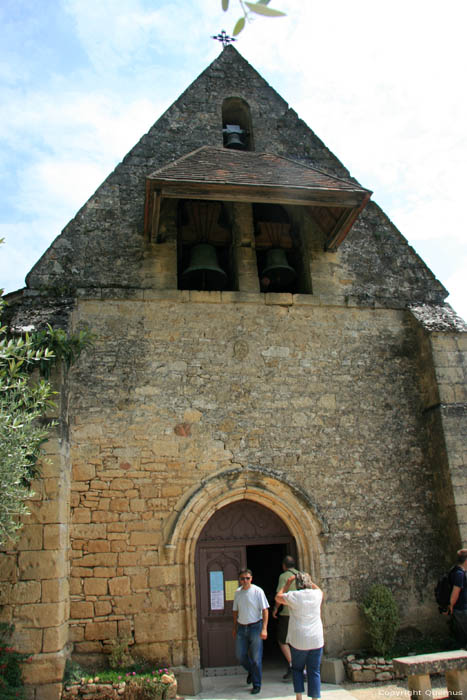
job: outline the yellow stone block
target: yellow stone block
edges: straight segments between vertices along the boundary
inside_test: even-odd
[[[62,694],[62,683],[58,683],[54,684],[49,684],[38,686],[35,691],[35,700],[61,700]]]
[[[124,595],[128,595],[131,593],[130,586],[130,580],[128,576],[118,577],[112,578],[108,580],[110,594],[115,596]]]
[[[32,657],[31,662],[23,666],[23,679],[26,684],[37,686],[56,683],[61,683],[63,676],[66,658],[64,652],[57,652],[59,653],[39,654]]]
[[[0,581],[15,583],[17,579],[16,570],[16,555],[10,555],[4,554],[0,552]]]
[[[182,638],[184,634],[183,616],[181,612],[170,612],[166,611],[159,614],[146,613],[134,616],[134,631],[136,643],[157,642],[162,642]]]
[[[73,464],[72,471],[72,479],[75,481],[89,481],[95,477],[96,473],[96,469],[94,465],[90,464]]]
[[[38,628],[44,628],[50,626],[57,626],[63,623],[66,618],[66,606],[63,601],[58,603],[47,603],[27,604],[23,605],[17,609],[17,615],[19,620],[26,625]]]
[[[42,629],[28,628],[18,624],[15,628],[11,641],[12,646],[21,653],[28,654],[39,654],[42,650],[42,645],[43,633]]]
[[[106,621],[104,622],[88,622],[85,626],[85,640],[90,641],[102,640],[115,638],[117,635],[117,621]]]
[[[66,561],[63,552],[52,550],[46,550],[48,551],[20,552],[18,561],[19,575],[21,580],[34,580],[49,579],[53,576],[58,578],[65,577],[67,570]]]
[[[130,544],[135,546],[140,545],[158,545],[161,540],[161,536],[160,532],[138,532],[136,531],[131,533],[130,538]]]
[[[103,595],[107,595],[107,578],[87,578],[84,582],[84,591],[86,595],[97,596]]]
[[[112,610],[112,604],[108,601],[95,601],[94,603],[95,617],[103,617],[111,614]]]
[[[128,596],[115,597],[114,602],[114,612],[116,615],[125,614],[132,614],[144,611],[148,605],[148,600],[146,594],[132,594]]]
[[[45,628],[43,634],[43,645],[42,650],[44,653],[55,652],[62,650],[68,642],[68,622],[56,627]]]
[[[88,619],[94,617],[94,607],[92,602],[84,601],[72,601],[70,604],[70,617],[74,619]]]
[[[69,595],[69,583],[67,578],[60,578],[58,579],[42,580],[42,602],[58,602],[67,600]]]
[[[29,580],[27,581],[19,581],[13,586],[10,600],[13,603],[20,605],[30,603],[37,603],[41,601],[41,584],[39,581]]]
[[[20,531],[19,538],[15,547],[20,551],[42,550],[43,545],[43,525],[28,523],[25,523]]]
[[[44,549],[48,550],[51,549],[55,550],[64,549],[68,546],[68,525],[62,524],[50,524],[48,525],[44,525]]]

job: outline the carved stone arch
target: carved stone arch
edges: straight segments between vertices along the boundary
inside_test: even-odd
[[[195,575],[196,544],[204,527],[215,512],[227,505],[243,499],[254,501],[271,510],[286,524],[296,541],[298,559],[304,569],[310,571],[316,580],[320,581],[320,557],[329,528],[316,506],[306,492],[272,470],[255,467],[242,468],[238,467],[215,474],[204,480],[181,501],[165,527],[164,548],[167,562],[181,567],[187,615],[187,651],[185,664],[199,666],[199,650],[197,637]]]

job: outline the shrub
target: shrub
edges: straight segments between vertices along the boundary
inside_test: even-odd
[[[13,626],[6,623],[0,623],[0,696],[1,700],[18,700],[24,697],[24,691],[21,666],[24,661],[29,658],[27,654],[21,654],[9,645],[10,640],[14,630]]]
[[[108,661],[110,668],[115,669],[122,669],[131,666],[134,662],[129,650],[130,638],[117,638],[110,641],[110,651]]]
[[[383,656],[388,655],[394,644],[399,623],[399,615],[396,603],[392,594],[387,586],[380,584],[374,584],[370,589],[364,599],[362,608],[368,623],[369,631],[374,651]]]

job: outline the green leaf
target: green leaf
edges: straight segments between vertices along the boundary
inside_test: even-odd
[[[254,13],[269,17],[277,17],[286,16],[286,13],[268,7],[263,4],[246,2],[247,7]]]
[[[243,17],[239,19],[235,25],[233,32],[233,36],[237,36],[243,29],[245,25],[245,18]]]
[[[222,0],[222,8],[225,13],[228,9],[229,5],[229,0]]]
[[[268,5],[270,1],[271,0],[258,0],[257,4],[266,5]]]

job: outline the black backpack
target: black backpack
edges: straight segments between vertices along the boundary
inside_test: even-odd
[[[453,572],[459,567],[457,565],[452,567],[449,571],[442,575],[438,580],[434,590],[435,599],[438,605],[439,613],[446,613],[449,606],[452,589],[453,588],[452,577]]]

